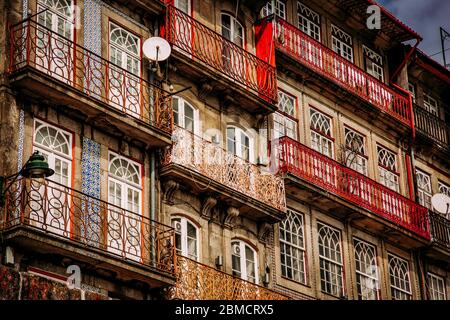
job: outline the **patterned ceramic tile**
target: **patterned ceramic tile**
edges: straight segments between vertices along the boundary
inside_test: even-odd
[[[91,197],[86,197],[82,202],[82,212],[89,213],[84,218],[84,222],[81,227],[81,233],[93,246],[101,242],[100,236],[101,235],[100,228],[100,201],[93,198],[100,199],[100,145],[94,141],[84,137],[82,144],[82,192]]]

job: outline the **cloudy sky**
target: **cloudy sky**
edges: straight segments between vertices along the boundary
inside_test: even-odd
[[[441,26],[450,33],[450,0],[378,0],[378,2],[387,8],[391,12],[415,31],[421,35],[424,39],[418,47],[429,55],[431,55],[441,51],[441,45],[439,27]],[[432,57],[436,60],[442,63],[442,53]],[[450,49],[447,52],[447,63],[450,63]],[[446,48],[450,48],[450,39],[445,42]]]

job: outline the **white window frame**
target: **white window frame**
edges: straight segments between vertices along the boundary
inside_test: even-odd
[[[362,174],[366,176],[368,175],[368,161],[366,153],[366,137],[363,135],[348,127],[345,127],[345,157],[346,161],[345,165]],[[361,143],[357,146],[348,146],[353,141],[357,141],[352,139],[358,139]]]
[[[344,270],[343,259],[342,240],[341,231],[322,222],[317,222],[317,228],[319,255],[320,283],[320,287],[322,292],[339,297],[343,296],[345,291],[344,282]],[[339,251],[335,250],[336,246],[336,243],[334,248],[328,247],[327,252],[335,252],[335,255],[339,257],[339,260],[336,260],[331,257],[324,255],[320,253],[321,241],[320,231],[324,228],[328,229],[329,234],[333,233],[338,237],[337,245]],[[322,277],[322,273],[327,274],[327,276],[324,280]],[[328,268],[326,269],[322,267],[322,264],[327,264]],[[330,279],[330,275],[332,272],[335,279]],[[328,289],[326,283],[328,283],[333,287]],[[336,291],[332,290],[335,286]],[[327,245],[323,242],[323,246]]]
[[[428,174],[423,171],[416,169],[417,189],[417,195],[419,200],[419,204],[431,210],[434,208],[432,208],[431,199],[433,195],[432,192],[432,188],[431,175]]]
[[[272,2],[273,1],[269,0],[263,7],[261,10],[261,15],[262,17],[266,17],[272,14],[274,14],[283,19],[286,20],[286,4],[284,1],[278,0],[274,0],[275,4],[275,13],[272,7]]]
[[[297,141],[298,122],[291,118],[295,118],[296,108],[296,99],[295,97],[280,90],[278,90],[278,112],[274,113],[273,118],[274,122],[273,131],[273,140],[284,136],[288,136],[293,139]]]
[[[221,12],[221,28],[222,32],[221,35],[226,39],[230,41],[238,46],[242,48],[244,48],[245,44],[245,29],[243,25],[233,16],[225,12]],[[226,16],[230,18],[230,28],[225,27],[223,17]],[[227,38],[224,34],[224,29],[228,30],[230,34],[230,38]],[[235,32],[239,32],[236,29],[240,30],[238,29],[240,28],[236,28],[237,26],[241,28],[243,34],[239,35]],[[236,39],[240,39],[240,41],[236,41]]]
[[[174,6],[181,11],[188,15],[191,15],[191,0],[174,0]],[[184,4],[181,3],[184,2]]]
[[[423,97],[424,103],[424,108],[430,113],[436,116],[437,117],[439,117],[439,108],[437,100],[435,99],[430,95],[426,93],[425,92]]]
[[[384,73],[383,60],[382,56],[371,49],[363,45],[363,51],[365,59],[365,64],[367,73],[368,73],[382,82],[384,82]]]
[[[297,10],[298,28],[303,32],[312,38],[320,42],[321,40],[321,32],[320,19],[320,15],[303,4],[298,1],[297,4]]]
[[[416,103],[416,88],[415,84],[414,84],[410,82],[408,84],[408,91],[410,92],[414,103]]]
[[[394,300],[411,300],[412,296],[410,276],[410,270],[408,261],[397,256],[393,254],[389,253],[388,256],[389,281],[391,290],[391,298]],[[392,264],[395,260],[397,264],[402,264],[406,268],[406,272],[401,279],[400,274],[393,274]],[[393,283],[393,277],[397,279],[397,283]],[[404,282],[407,286],[401,286],[400,282]]]
[[[183,256],[199,262],[199,247],[200,249],[199,242],[199,228],[189,219],[185,217],[176,215],[171,217],[172,225],[175,229],[175,232],[180,235],[181,241],[181,249],[176,248],[177,252]],[[195,241],[195,250],[196,250],[195,254],[189,251],[188,238],[189,238],[187,230],[188,230],[188,224],[192,226],[195,230],[196,234]]]
[[[235,256],[234,251],[234,245],[238,243],[239,251],[240,249],[239,256],[241,270],[236,270],[232,264],[232,271],[234,275],[238,271],[241,275],[241,279],[252,282],[249,278],[246,261],[249,259],[246,255],[246,248],[250,249],[253,255],[253,259],[255,275],[255,279],[254,283],[257,284],[259,283],[258,255],[256,251],[247,243],[241,240],[236,239],[231,241],[232,253],[231,251],[232,256]]]
[[[446,196],[450,196],[450,185],[446,184],[441,181],[438,181],[438,187],[439,193],[442,193],[448,195]]]
[[[383,185],[396,192],[400,192],[399,175],[397,169],[397,155],[384,147],[377,145],[377,159],[379,174],[379,182]],[[391,163],[382,163],[388,161]]]
[[[243,148],[242,139],[242,135],[243,135],[248,138],[249,142],[249,157],[248,161],[251,163],[254,163],[254,142],[251,136],[244,131],[244,130],[239,127],[231,125],[228,125],[227,128],[226,136],[227,144],[227,151],[245,160],[246,160],[244,155],[242,152],[242,146]],[[229,141],[234,141],[234,146],[235,150],[234,154],[228,147]],[[234,138],[230,140],[229,134],[228,136],[229,129],[234,129]]]
[[[379,274],[377,262],[377,254],[376,247],[371,244],[367,242],[357,238],[353,238],[354,251],[355,255],[356,278],[358,294],[358,298],[361,300],[380,300]],[[366,265],[367,261],[372,259],[372,265],[366,266],[365,270],[361,270],[361,266]],[[358,248],[361,248],[362,252],[357,252]],[[371,256],[367,256],[367,254],[371,254]]]
[[[177,113],[178,118],[178,122],[175,122],[175,117],[174,115],[174,120],[175,124],[179,126],[188,131],[200,136],[200,131],[199,110],[196,108],[182,97],[178,96],[174,96],[172,100],[174,105],[173,104],[174,114]],[[191,108],[193,111],[193,131],[187,129],[185,119],[186,121],[186,108]],[[175,112],[175,103],[178,103],[177,107],[179,111]]]
[[[305,236],[305,230],[304,215],[288,208],[286,218],[279,224],[279,231],[281,271],[282,276],[286,278],[303,284],[307,283],[306,257]],[[290,242],[285,236],[283,240],[283,235],[288,233],[290,234]],[[294,234],[294,229],[300,230],[298,234]],[[298,219],[300,225],[294,225]],[[291,276],[289,276],[289,268],[291,272]],[[296,241],[293,241],[294,237],[296,237]],[[283,265],[283,259],[285,262]],[[295,266],[297,263],[297,269]]]
[[[331,158],[334,158],[334,141],[332,138],[333,127],[333,123],[332,118],[317,110],[313,108],[310,108],[310,124],[311,144],[311,148],[322,154]],[[327,154],[326,150],[330,150]]]
[[[444,278],[434,274],[430,272],[428,272],[427,277],[427,282],[429,290],[430,298],[430,300],[447,300],[446,295],[446,282]],[[442,290],[439,288],[440,286]]]
[[[353,41],[351,36],[338,27],[333,24],[331,25],[332,33],[332,50],[338,54],[345,59],[352,63],[354,62]]]

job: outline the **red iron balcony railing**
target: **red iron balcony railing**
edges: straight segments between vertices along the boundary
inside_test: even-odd
[[[109,254],[171,275],[175,274],[176,262],[175,239],[175,233],[173,228],[149,219],[141,215],[103,201],[57,183],[46,180],[23,178],[13,184],[5,196],[5,204],[0,213],[0,230],[5,231],[20,226],[26,226],[63,239],[78,243],[96,250],[100,250]]]
[[[53,31],[31,20],[26,20],[10,28],[10,60],[9,73],[15,73],[26,67],[31,67],[44,74],[62,83],[71,87],[79,92],[105,104],[148,125],[152,126],[170,134],[173,126],[173,120],[171,96],[163,90],[134,74],[114,64]]]
[[[201,138],[184,129],[178,127],[174,129],[173,138],[173,143],[172,147],[168,148],[164,156],[163,164],[168,165],[172,163],[183,166],[199,173],[219,183],[282,211],[286,210],[285,190],[283,179],[269,172],[263,172],[260,168],[212,143]]]
[[[411,231],[424,238],[430,239],[430,232],[428,216],[428,209],[416,203],[379,183],[315,151],[288,137],[283,137],[272,142],[272,165],[281,173],[289,173],[309,182],[341,197],[354,204],[359,206]]]
[[[437,243],[441,245],[450,249],[450,220],[446,217],[436,213],[430,211],[430,220],[432,240]]]
[[[411,127],[411,106],[409,97],[394,90],[341,56],[306,34],[283,19],[276,17],[274,24],[276,47],[280,50],[291,56],[307,67],[333,81],[359,97],[370,103],[378,109],[387,113],[400,121],[406,125]]]
[[[190,57],[197,59],[221,73],[232,80],[250,90],[267,101],[274,104],[277,100],[277,79],[275,67],[257,57],[196,20],[190,16],[170,5],[167,8],[165,37],[176,49],[180,50]]]
[[[177,260],[178,264],[177,269],[177,280],[175,286],[169,290],[169,299],[194,300],[288,300],[289,297],[269,289],[230,275],[216,269],[181,256],[177,256]]]

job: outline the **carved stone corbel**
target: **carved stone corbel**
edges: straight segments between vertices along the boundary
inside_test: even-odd
[[[266,243],[268,239],[267,239],[273,227],[272,225],[266,222],[262,222],[264,223],[259,224],[258,229],[258,238],[261,242]]]
[[[231,207],[231,206],[227,209],[224,221],[224,226],[231,229],[234,228],[236,221],[236,220],[239,215],[239,209],[235,207]]]
[[[217,199],[212,197],[207,197],[203,202],[201,212],[201,216],[206,219],[210,221],[213,216],[213,209],[216,205],[217,203]]]
[[[179,189],[180,185],[179,183],[173,180],[166,180],[168,181],[164,182],[164,198],[165,202],[172,205],[173,203],[173,197],[175,192]]]
[[[205,98],[212,92],[213,88],[213,86],[206,80],[205,80],[200,83],[198,91],[198,98],[203,101],[207,99]]]

